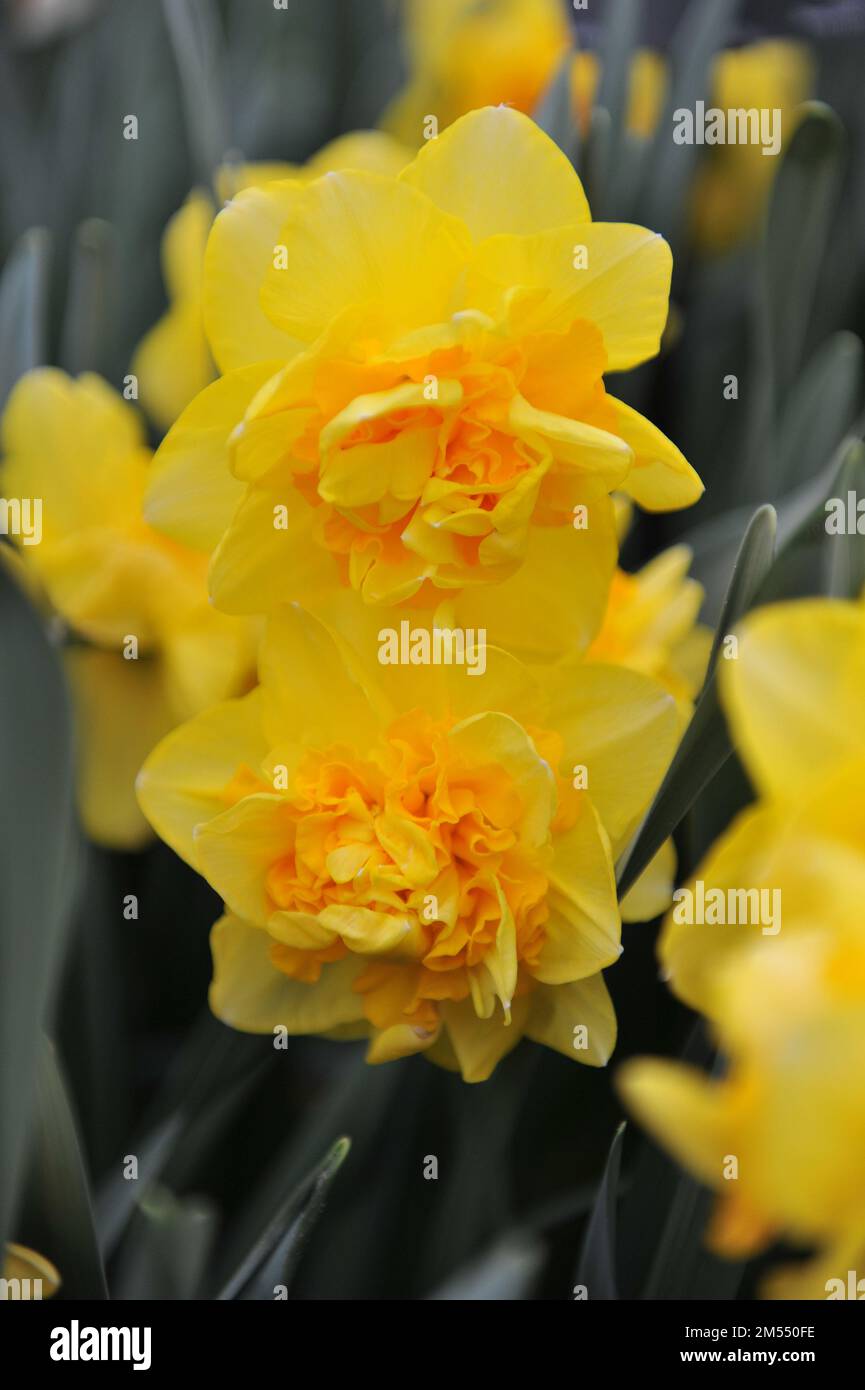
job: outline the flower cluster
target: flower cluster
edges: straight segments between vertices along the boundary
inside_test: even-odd
[[[620,953],[614,865],[664,774],[699,680],[699,654],[688,657],[699,600],[683,550],[634,577],[617,570],[617,492],[655,510],[690,505],[702,491],[693,469],[658,429],[606,390],[604,373],[636,366],[657,351],[667,314],[671,254],[661,238],[640,227],[593,223],[579,178],[556,146],[522,113],[489,107],[460,119],[399,172],[348,168],[241,189],[215,220],[206,249],[200,303],[213,357],[222,374],[185,408],[158,451],[145,504],[147,520],[180,543],[213,550],[208,579],[216,608],[268,618],[256,691],[181,726],[148,758],[139,780],[140,801],[153,825],[223,896],[228,913],[214,928],[213,1011],[238,1028],[367,1037],[373,1063],[419,1051],[480,1081],[524,1033],[587,1063],[603,1064],[612,1049],[616,1024],[600,972]],[[428,666],[422,654],[381,665],[381,633],[402,623],[431,643],[442,631],[481,634],[483,666]],[[674,866],[667,847],[623,907],[626,914],[663,910]]]
[[[158,533],[143,519],[142,504],[152,460],[138,412],[99,377],[87,373],[76,380],[47,367],[27,374],[13,390],[2,421],[2,484],[7,496],[38,502],[42,519],[39,543],[1,552],[14,560],[23,580],[65,628],[64,658],[76,706],[80,742],[79,799],[84,826],[95,841],[116,847],[139,847],[150,834],[134,796],[134,777],[144,757],[167,730],[208,705],[246,689],[254,682],[257,623],[232,621],[208,604],[205,556]]]
[[[865,1254],[865,1203],[860,1186],[865,1132],[860,1080],[865,1053],[865,940],[861,927],[865,885],[865,752],[860,719],[865,666],[865,606],[838,600],[810,600],[761,610],[745,621],[739,641],[739,659],[722,664],[724,707],[759,799],[725,833],[695,873],[706,889],[776,893],[784,910],[768,930],[753,921],[684,922],[674,908],[660,938],[660,958],[673,990],[711,1020],[730,1067],[724,1079],[712,1082],[680,1064],[647,1059],[631,1062],[619,1073],[623,1094],[638,1116],[705,1182],[720,1194],[710,1238],[717,1251],[739,1257],[756,1253],[780,1237],[818,1249],[813,1260],[781,1271],[767,1286],[773,1296],[826,1298],[832,1279],[844,1280]]]
[[[568,64],[571,102],[576,125],[583,138],[588,137],[602,76],[600,56],[591,49],[575,48],[563,5],[554,0],[442,0],[406,0],[406,47],[411,76],[386,113],[383,125],[405,145],[415,148],[426,135],[431,112],[442,128],[475,107],[504,102],[531,115],[563,64]],[[689,212],[693,243],[702,253],[721,254],[752,236],[759,227],[773,181],[777,160],[763,158],[759,146],[745,143],[715,147],[696,175]],[[794,40],[773,38],[720,52],[712,67],[710,105],[724,111],[756,109],[779,112],[783,142],[788,142],[798,121],[798,109],[814,89],[814,72],[807,46]],[[626,125],[628,135],[636,144],[652,139],[664,115],[668,88],[667,64],[660,53],[646,47],[633,52],[628,78]]]

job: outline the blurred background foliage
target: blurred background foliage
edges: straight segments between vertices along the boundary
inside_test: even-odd
[[[67,699],[51,635],[0,570],[0,1233],[40,1249],[63,1274],[59,1297],[273,1297],[278,1284],[293,1298],[568,1298],[581,1281],[594,1297],[748,1297],[757,1272],[712,1260],[701,1247],[707,1197],[636,1133],[622,1134],[608,1076],[524,1042],[484,1085],[470,1087],[419,1058],[369,1069],[359,1046],[290,1038],[286,1049],[227,1030],[207,1013],[208,932],[221,907],[206,885],[159,843],[136,855],[106,852],[83,842],[72,808],[73,750]],[[865,6],[854,2],[596,0],[573,18],[576,41],[600,52],[604,74],[590,128],[579,137],[555,77],[536,115],[576,162],[598,216],[650,224],[674,244],[673,310],[661,358],[613,386],[676,440],[708,485],[693,511],[638,520],[623,559],[632,568],[676,538],[689,542],[706,595],[704,618],[724,633],[751,604],[782,594],[858,591],[865,580],[860,543],[826,545],[823,501],[862,484],[863,336],[865,329]],[[164,0],[5,0],[0,51],[0,398],[27,367],[50,361],[72,372],[94,369],[120,387],[134,346],[165,308],[158,249],[166,220],[225,157],[302,161],[340,132],[373,125],[406,78],[399,0]],[[763,233],[719,257],[695,255],[686,215],[699,151],[671,142],[671,110],[709,96],[710,64],[720,48],[781,33],[808,41],[815,61],[815,90],[779,167]],[[674,827],[684,873],[751,794],[726,736],[710,673],[690,732],[622,873],[623,887]],[[658,981],[652,924],[624,928],[624,957],[607,976],[621,1025],[615,1062],[642,1050],[711,1058],[701,1027]],[[654,136],[640,140],[625,129],[624,78],[634,49],[648,43],[670,60],[668,106]],[[138,115],[139,140],[120,138],[124,115]],[[137,896],[139,919],[124,920],[123,901]],[[738,400],[724,399],[724,378],[738,377]],[[438,1158],[438,1179],[424,1178],[426,1157]]]

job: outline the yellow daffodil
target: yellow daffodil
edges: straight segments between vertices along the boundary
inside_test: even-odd
[[[61,1283],[61,1277],[54,1265],[42,1255],[27,1247],[7,1242],[0,1280],[0,1300],[28,1300],[49,1298],[56,1292]]]
[[[138,378],[141,405],[160,428],[167,430],[193,398],[217,375],[204,332],[202,316],[202,277],[205,249],[215,211],[210,195],[196,188],[166,226],[162,244],[163,279],[170,307],[142,340],[133,356],[132,371]],[[216,174],[216,188],[221,199],[228,200],[243,188],[262,187],[274,180],[315,178],[332,169],[366,169],[373,172],[398,173],[412,155],[384,132],[360,131],[343,135],[328,144],[303,166],[277,162],[257,162],[223,166]]]
[[[865,1057],[865,935],[862,924],[865,859],[837,846],[833,855],[823,850],[834,876],[823,881],[824,901],[797,933],[782,942],[766,939],[719,970],[715,988],[721,1023],[718,1039],[729,1065],[726,1077],[714,1083],[690,1068],[659,1060],[640,1059],[624,1065],[618,1079],[623,1096],[636,1115],[699,1179],[720,1195],[707,1238],[715,1252],[735,1259],[756,1255],[778,1238],[815,1251],[811,1260],[774,1272],[764,1288],[769,1297],[822,1299],[846,1289],[850,1269],[865,1280],[865,1202],[861,1179],[865,1147],[865,1107],[860,1089]]]
[[[432,6],[421,0],[405,0],[403,7],[404,37],[410,80],[385,113],[383,125],[407,145],[417,148],[424,135],[424,120],[432,114],[441,130],[474,108],[505,103],[530,114],[573,41],[564,9],[556,0],[497,0],[480,6],[472,0],[445,0]]]
[[[737,636],[738,657],[719,662],[722,698],[737,749],[758,795],[756,803],[740,814],[700,866],[685,891],[696,895],[697,880],[726,894],[741,888],[779,893],[783,911],[777,939],[781,941],[818,910],[828,877],[822,866],[823,847],[840,843],[865,854],[865,796],[862,772],[865,742],[857,715],[865,688],[865,609],[862,604],[832,600],[810,600],[763,609],[750,616]],[[722,959],[748,949],[772,923],[687,923],[685,910],[667,919],[660,943],[661,959],[673,989],[690,1005],[715,1018],[714,977]]]
[[[563,5],[555,0],[472,0],[410,0],[405,6],[405,36],[410,80],[385,113],[382,124],[405,144],[416,148],[425,137],[428,117],[435,116],[439,130],[474,108],[504,103],[531,115],[574,43]],[[630,74],[628,129],[645,138],[655,130],[667,81],[662,58],[647,49],[636,52]],[[584,134],[588,131],[600,77],[600,64],[593,51],[575,51],[571,61],[571,85],[574,113]]]
[[[602,626],[587,653],[587,659],[625,665],[658,679],[676,698],[687,713],[703,682],[711,641],[711,632],[696,622],[703,598],[702,586],[688,576],[692,556],[687,546],[679,545],[664,551],[634,575],[618,568],[614,575]]]
[[[781,154],[765,155],[759,142],[710,146],[696,176],[692,197],[692,233],[697,246],[706,253],[720,254],[754,233],[760,227]],[[722,53],[715,62],[711,86],[713,107],[723,110],[754,110],[780,113],[780,150],[788,144],[798,121],[797,109],[811,93],[814,79],[812,59],[806,46],[791,40],[768,40]]]
[[[429,134],[428,119],[434,115],[440,130],[475,107],[502,102],[531,114],[574,43],[560,0],[467,0],[409,0],[405,7],[405,37],[411,78],[385,113],[382,125],[414,148]],[[696,248],[707,254],[719,254],[749,237],[759,228],[779,158],[764,156],[761,144],[731,144],[708,148],[693,188],[691,226]],[[796,127],[797,109],[813,89],[813,64],[806,45],[788,39],[771,39],[723,52],[716,59],[706,95],[708,105],[724,110],[779,110],[783,149]],[[630,70],[626,127],[631,134],[645,141],[654,135],[663,114],[668,82],[667,64],[658,53],[645,49],[635,51]],[[584,137],[588,133],[600,83],[601,63],[596,52],[578,49],[571,59],[571,89],[575,119]]]
[[[141,805],[159,834],[224,896],[227,912],[213,930],[214,977],[210,998],[215,1015],[240,1030],[369,1037],[368,1061],[381,1062],[420,1051],[471,1081],[484,1080],[523,1034],[591,1065],[603,1065],[614,1045],[615,1021],[601,973],[621,951],[613,865],[662,775],[678,736],[676,702],[657,683],[623,668],[573,663],[547,669],[542,683],[504,651],[484,646],[480,679],[466,665],[382,665],[381,617],[346,591],[332,591],[325,602],[329,623],[292,604],[271,617],[262,647],[259,687],[247,697],[217,706],[168,736],[148,759],[138,781]],[[433,621],[414,613],[412,643],[433,642]]]
[[[826,1297],[829,1284],[865,1259],[865,1201],[860,1188],[865,1145],[865,1113],[859,1081],[865,1054],[865,742],[860,718],[865,680],[865,609],[860,603],[810,600],[763,609],[747,618],[738,637],[738,656],[720,664],[722,698],[734,740],[757,793],[757,802],[734,822],[684,888],[664,927],[659,954],[674,992],[712,1018],[730,1073],[714,1084],[673,1063],[643,1060],[629,1064],[622,1078],[625,1098],[639,1116],[700,1178],[723,1194],[710,1237],[717,1250],[734,1256],[755,1253],[778,1236],[819,1248],[815,1261],[775,1277],[768,1290],[779,1297]]]
[[[209,573],[214,602],[229,612],[260,612],[335,582],[354,587],[369,604],[435,603],[443,590],[462,594],[468,624],[486,610],[481,588],[495,582],[494,615],[515,631],[491,630],[504,646],[552,641],[557,653],[591,639],[602,615],[617,553],[610,490],[620,488],[651,510],[687,506],[701,494],[701,483],[680,453],[656,428],[605,390],[603,374],[633,366],[656,353],[667,311],[671,253],[661,238],[639,227],[592,223],[580,181],[561,152],[527,117],[504,107],[470,113],[429,144],[398,178],[337,172],[307,184],[291,181],[241,193],[216,219],[205,259],[205,317],[212,347],[224,375],[185,410],[159,451],[145,512],[153,524],[190,544],[218,544]],[[509,589],[527,554],[538,566]]]
[[[634,53],[630,66],[625,127],[629,134],[645,141],[654,135],[662,113],[667,84],[667,72],[664,60],[657,52],[642,48]],[[598,55],[590,51],[578,51],[573,57],[571,75],[571,89],[574,112],[581,134],[585,137],[590,132],[592,113],[597,99],[602,70]]]
[[[153,531],[140,512],[151,460],[137,412],[97,376],[86,374],[75,380],[52,368],[29,372],[13,389],[2,421],[4,495],[36,501],[41,509],[41,539],[19,546],[24,573],[35,580],[70,632],[65,659],[80,718],[79,800],[86,830],[100,843],[125,847],[139,845],[150,834],[134,798],[134,777],[144,757],[165,732],[206,705],[246,689],[254,677],[255,647],[253,627],[215,612],[206,598],[206,557]]]

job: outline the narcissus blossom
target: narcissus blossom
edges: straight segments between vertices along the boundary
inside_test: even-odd
[[[865,855],[865,739],[858,714],[865,689],[865,606],[838,600],[805,600],[766,608],[749,616],[738,634],[738,658],[719,662],[722,699],[737,749],[758,795],[755,803],[736,818],[685,887],[693,893],[698,879],[708,888],[779,890],[782,904],[782,928],[771,938],[778,946],[817,910],[827,882],[821,867],[822,847],[839,843]],[[717,1014],[712,982],[724,957],[747,950],[769,924],[689,924],[668,916],[658,948],[672,987],[688,1004],[713,1017]]]
[[[503,102],[531,115],[562,62],[569,60],[574,116],[584,134],[588,132],[600,78],[599,56],[588,50],[573,51],[573,35],[560,0],[490,0],[479,6],[475,0],[408,0],[405,9],[405,41],[410,71],[409,81],[385,112],[382,125],[415,149],[426,135],[425,122],[434,115],[441,130],[471,109]],[[655,130],[665,90],[665,66],[659,54],[639,49],[631,66],[627,126],[632,133],[646,137]]]
[[[760,228],[779,163],[779,155],[764,156],[762,144],[749,142],[710,146],[697,172],[691,198],[691,231],[696,244],[704,253],[717,254],[727,251]],[[814,65],[806,44],[781,39],[764,41],[721,53],[714,64],[711,85],[711,106],[724,111],[754,110],[779,113],[781,148],[786,147],[800,119],[800,109],[814,87]]]
[[[625,665],[656,678],[671,692],[688,712],[702,684],[711,644],[711,631],[697,622],[703,598],[703,587],[688,575],[692,556],[688,546],[679,545],[662,552],[635,574],[619,568],[614,575],[601,628],[587,652],[587,659]]]
[[[620,488],[651,510],[687,506],[699,497],[702,485],[680,452],[650,423],[605,390],[604,372],[632,367],[656,353],[667,313],[671,253],[661,238],[641,227],[592,223],[580,181],[559,149],[524,115],[493,108],[471,113],[429,144],[398,178],[350,172],[243,192],[218,216],[207,248],[204,319],[223,377],[194,401],[163,442],[145,510],[152,523],[190,544],[218,544],[209,575],[215,603],[230,612],[262,611],[336,582],[355,588],[370,604],[435,603],[444,592],[469,594],[517,574],[531,545],[557,557],[556,583],[543,582],[548,602],[557,603],[558,649],[569,647],[574,630],[599,623],[616,557],[610,490]]]
[[[210,194],[195,188],[167,225],[162,240],[163,279],[169,303],[166,312],[141,341],[133,357],[132,370],[137,377],[142,406],[161,429],[168,429],[192,399],[214,379],[216,371],[205,336],[202,314],[202,277],[205,249],[215,210]],[[268,182],[290,178],[311,180],[332,169],[351,168],[397,174],[412,156],[384,132],[360,131],[343,135],[326,145],[302,167],[280,162],[257,162],[223,166],[216,174],[216,188],[224,201],[246,187],[264,187]]]
[[[860,603],[810,599],[760,610],[741,625],[738,659],[720,662],[721,689],[728,722],[758,798],[715,844],[667,919],[660,945],[661,960],[673,991],[710,1018],[730,1067],[723,1081],[713,1083],[673,1063],[643,1060],[629,1064],[622,1079],[624,1094],[636,1113],[687,1166],[722,1195],[710,1238],[719,1251],[736,1256],[755,1253],[779,1237],[818,1249],[814,1261],[779,1274],[768,1287],[777,1296],[827,1297],[828,1284],[865,1259],[865,1214],[861,1178],[865,1147],[865,1113],[860,1080],[865,1059],[865,744],[860,716],[865,685],[865,610]],[[732,904],[735,910],[685,912],[702,884],[702,902]],[[738,1174],[730,1179],[729,1156],[738,1161]]]
[[[615,1041],[615,1019],[600,972],[620,955],[620,929],[613,866],[664,772],[679,734],[674,699],[652,680],[621,668],[572,663],[548,669],[540,683],[513,657],[487,646],[480,679],[464,665],[381,665],[381,617],[348,594],[335,593],[328,625],[294,604],[279,611],[267,627],[256,691],[204,713],[167,737],[148,759],[139,779],[140,802],[156,830],[224,897],[227,913],[214,927],[211,1007],[221,1020],[242,1030],[369,1037],[368,1061],[381,1062],[420,1051],[471,1081],[484,1080],[523,1034],[593,1066],[605,1064]],[[432,619],[413,614],[412,625],[431,640]]]
[[[764,938],[734,963],[729,957],[716,974],[715,995],[720,1019],[716,1038],[728,1062],[724,1079],[713,1082],[692,1068],[661,1060],[641,1059],[625,1064],[617,1079],[624,1098],[635,1114],[679,1160],[719,1196],[707,1238],[716,1253],[739,1259],[756,1255],[779,1239],[812,1251],[812,1259],[774,1272],[763,1290],[770,1297],[823,1299],[847,1287],[849,1269],[862,1271],[865,1258],[865,1201],[861,1181],[865,1150],[865,1111],[861,1080],[865,1066],[865,934],[862,927],[865,858],[838,847],[821,855],[834,875],[823,880],[824,900],[784,942]]]
[[[41,539],[18,549],[26,583],[34,583],[68,630],[65,661],[79,712],[79,797],[85,827],[94,839],[113,846],[135,846],[150,834],[134,799],[134,777],[145,755],[166,731],[204,706],[246,689],[255,675],[255,627],[247,621],[236,621],[212,610],[206,592],[206,557],[160,535],[143,521],[141,506],[151,461],[138,413],[99,377],[87,373],[76,380],[53,368],[29,372],[13,389],[2,422],[2,484],[5,496],[38,501],[41,511]]]
[[[573,36],[560,0],[435,0],[411,0],[405,7],[405,33],[410,79],[385,113],[383,125],[413,148],[427,136],[430,115],[442,129],[473,108],[501,102],[532,114],[563,61],[570,61],[574,119],[583,136],[588,134],[600,86],[602,66],[598,52],[573,48]],[[760,143],[734,143],[707,147],[697,172],[691,198],[690,229],[696,248],[705,254],[724,253],[759,230],[779,160],[764,156]],[[798,121],[798,109],[814,89],[814,65],[806,44],[788,39],[771,39],[728,50],[717,55],[704,96],[707,106],[723,110],[780,112],[782,148],[790,139]],[[629,135],[644,142],[654,136],[664,115],[669,76],[665,58],[650,49],[635,50],[630,66],[625,123]]]

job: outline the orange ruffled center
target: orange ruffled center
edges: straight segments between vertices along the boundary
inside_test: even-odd
[[[534,406],[615,433],[615,419],[606,401],[602,376],[607,362],[599,331],[580,320],[565,333],[536,333],[515,344],[478,327],[469,340],[404,361],[382,361],[373,341],[355,347],[358,357],[330,357],[316,370],[311,394],[300,393],[288,405],[283,394],[259,402],[234,436],[235,468],[243,475],[243,452],[259,421],[269,424],[271,412],[285,420],[285,453],[270,473],[269,482],[291,481],[314,511],[313,534],[338,560],[343,578],[371,601],[399,601],[425,588],[431,601],[437,590],[505,579],[521,562],[530,522],[569,525],[579,494],[580,470],[555,464],[551,451],[536,438],[520,438],[511,421],[512,406],[522,395]]]
[[[269,951],[273,966],[299,981],[316,982],[324,965],[343,958],[350,949],[372,958],[353,986],[363,997],[365,1014],[377,1029],[407,1023],[425,1032],[436,1030],[440,1001],[472,998],[479,1016],[490,1017],[498,993],[508,1018],[511,999],[495,983],[508,975],[508,955],[517,957],[516,996],[532,988],[531,970],[545,941],[550,843],[529,850],[521,840],[523,800],[507,770],[499,765],[468,766],[448,738],[450,725],[415,709],[397,719],[379,746],[364,758],[345,745],[305,754],[286,793],[286,848],[267,868],[266,887],[273,936],[285,936],[282,913],[314,918],[322,939],[309,949],[274,939]],[[551,834],[571,825],[577,816],[580,793],[559,781],[557,806],[549,827]],[[531,735],[539,756],[554,768],[561,758],[559,735],[536,731]],[[265,785],[247,769],[240,769],[225,795],[232,802]]]

